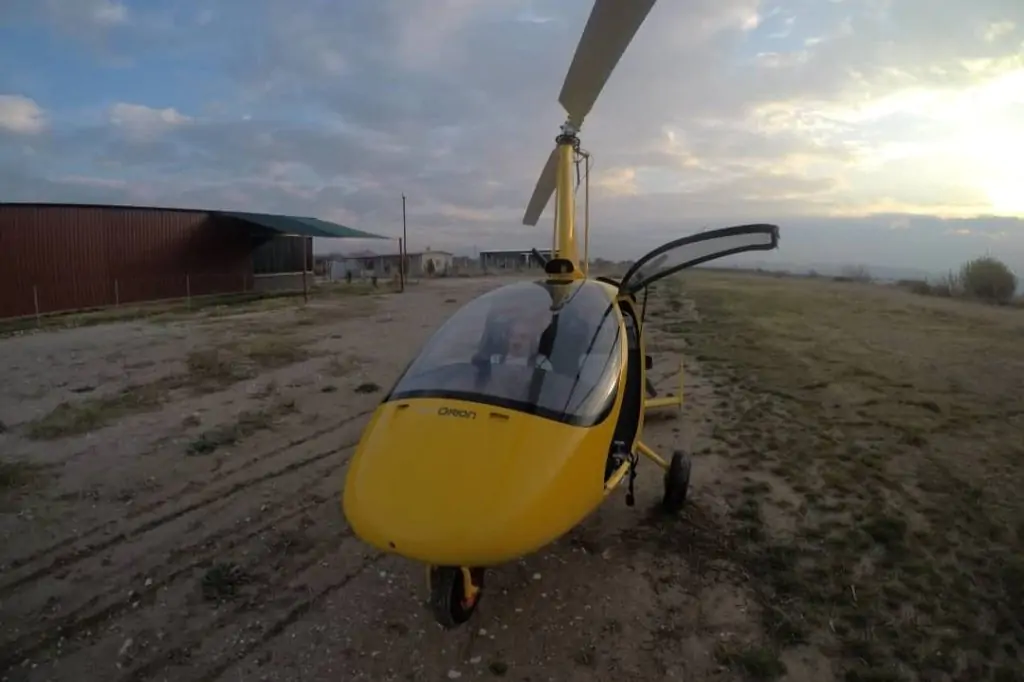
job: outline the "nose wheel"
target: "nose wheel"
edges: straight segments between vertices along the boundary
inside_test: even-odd
[[[468,621],[478,605],[482,592],[484,581],[484,569],[448,566],[428,567],[428,575],[430,590],[430,606],[436,621],[446,629],[454,628]]]
[[[664,494],[662,504],[664,511],[674,514],[681,511],[686,502],[690,479],[691,461],[682,451],[675,451],[664,476]]]

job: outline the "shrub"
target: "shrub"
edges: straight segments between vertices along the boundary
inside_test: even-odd
[[[933,288],[926,280],[906,279],[902,279],[897,282],[897,286],[919,295],[931,295],[934,293]]]
[[[941,297],[958,297],[964,295],[963,286],[959,275],[951,271],[948,274],[942,277],[936,282],[930,285],[930,294]]]
[[[1015,274],[1002,262],[992,256],[984,256],[972,260],[964,264],[961,268],[959,276],[959,284],[966,295],[989,302],[1004,304],[1009,302],[1013,297],[1016,291],[1018,280]]]
[[[870,272],[866,266],[860,265],[849,265],[842,268],[840,276],[835,278],[838,281],[848,281],[869,282],[872,278]]]

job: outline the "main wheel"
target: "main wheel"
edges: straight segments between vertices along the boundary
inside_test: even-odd
[[[474,612],[479,602],[483,586],[483,569],[469,569],[473,584],[477,589],[472,597],[467,598],[465,580],[463,569],[457,567],[445,566],[431,569],[431,589],[430,604],[435,620],[448,630],[467,622]]]
[[[662,505],[665,512],[672,513],[678,513],[685,504],[687,496],[691,470],[691,461],[682,451],[675,451],[672,456],[669,467],[665,473],[664,482],[664,494]]]

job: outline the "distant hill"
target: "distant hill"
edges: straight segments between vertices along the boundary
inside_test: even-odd
[[[714,266],[723,269],[739,269],[743,270],[758,269],[774,272],[788,272],[794,274],[809,274],[813,272],[823,276],[833,277],[842,275],[849,264],[817,263],[811,263],[803,264],[772,261],[751,260],[740,263]],[[889,281],[895,281],[903,279],[915,279],[932,280],[945,276],[946,272],[933,272],[914,268],[865,265],[866,269],[874,279]]]

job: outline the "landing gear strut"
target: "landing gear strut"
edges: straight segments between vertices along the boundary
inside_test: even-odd
[[[428,567],[428,575],[430,590],[430,606],[436,621],[446,629],[454,628],[468,621],[479,603],[484,583],[484,569],[448,566]]]

